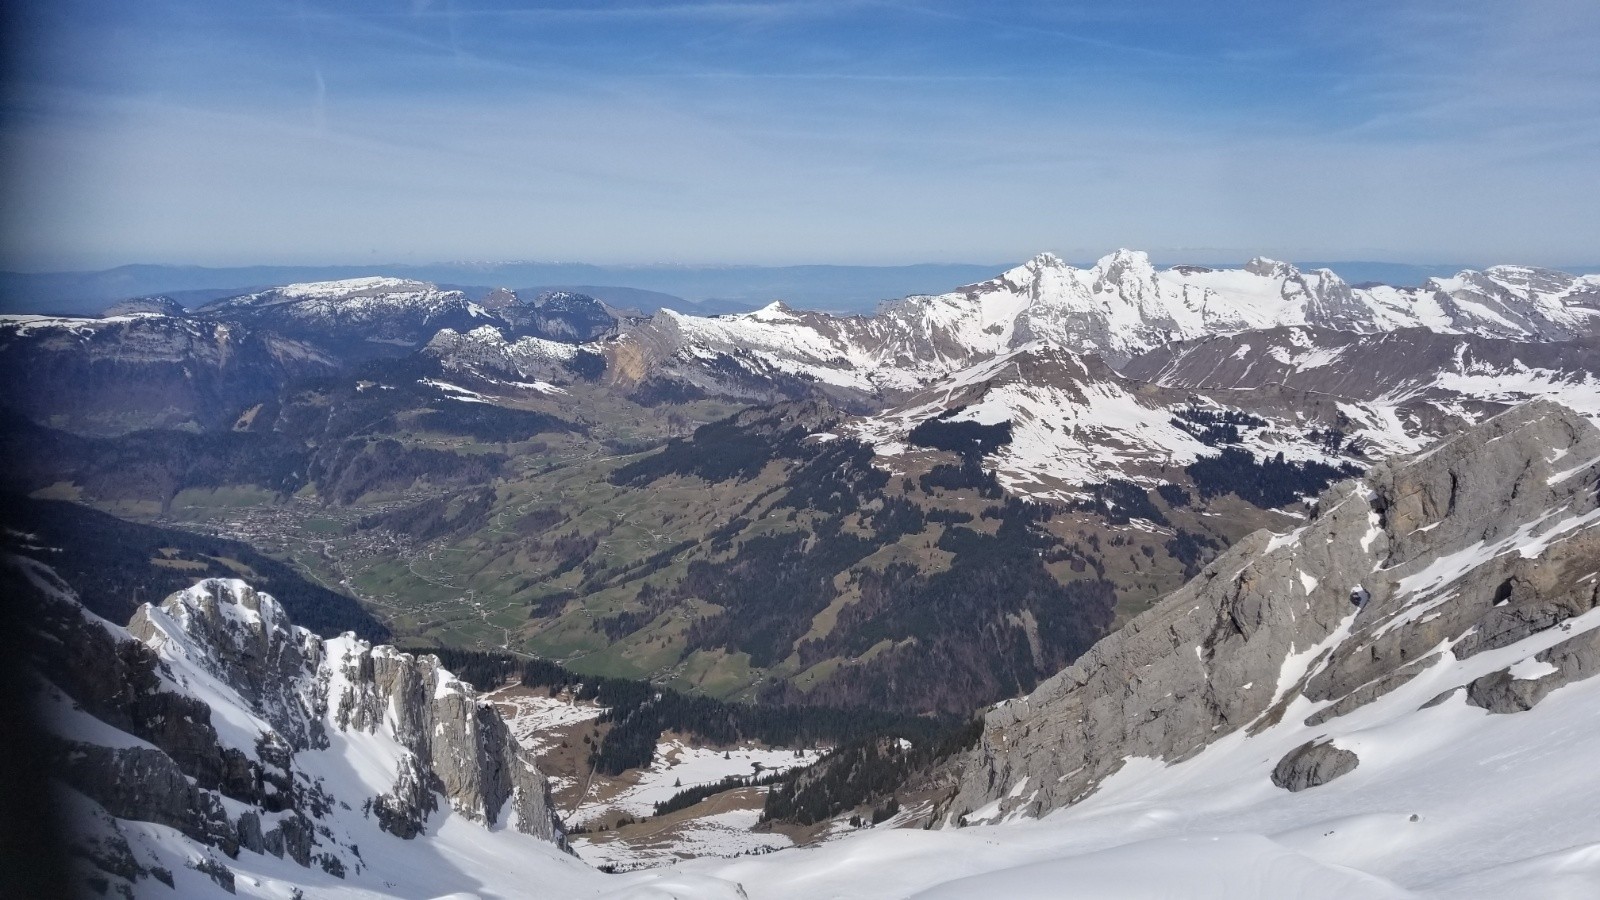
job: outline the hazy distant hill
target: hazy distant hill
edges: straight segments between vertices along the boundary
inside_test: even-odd
[[[665,307],[708,314],[742,310],[779,299],[810,308],[865,312],[884,299],[936,291],[989,278],[1003,265],[934,264],[884,267],[856,266],[604,266],[574,263],[444,263],[427,265],[269,266],[214,268],[183,266],[132,265],[96,272],[38,273],[0,273],[0,312],[68,314],[97,313],[112,301],[138,296],[191,294],[195,304],[277,284],[333,280],[381,274],[448,285],[573,290],[646,312]]]

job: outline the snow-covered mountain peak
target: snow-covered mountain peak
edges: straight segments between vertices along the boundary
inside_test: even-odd
[[[242,580],[212,578],[170,596],[159,605],[143,604],[128,625],[129,633],[175,667],[173,676],[188,690],[213,693],[223,685],[248,704],[252,712],[270,724],[273,730],[293,747],[301,749],[326,745],[310,674],[324,656],[321,638],[290,623],[280,604],[269,595],[254,590]],[[257,737],[249,726],[242,726],[233,744],[241,751],[252,754]],[[216,680],[183,676],[189,670],[203,672]]]
[[[751,320],[769,322],[792,322],[800,320],[800,314],[781,300],[775,300],[765,306],[744,315]]]
[[[558,850],[562,837],[543,777],[493,707],[428,655],[415,655],[343,635],[326,641],[292,624],[277,601],[240,580],[211,578],[138,611],[126,630],[89,615],[64,583],[36,562],[0,556],[0,572],[13,599],[28,608],[28,658],[37,668],[59,777],[78,820],[72,852],[85,858],[83,878],[113,885],[121,896],[209,896],[236,891],[254,896],[393,896],[397,884],[426,897],[483,881],[482,865],[526,865],[520,880],[581,870]],[[512,886],[519,876],[496,876]]]
[[[165,296],[148,296],[122,300],[105,309],[103,313],[104,317],[113,317],[140,314],[157,314],[178,317],[184,316],[187,312],[184,306],[172,298]]]
[[[1061,278],[1064,273],[1077,271],[1052,252],[1045,251],[1037,254],[1022,264],[1007,270],[992,280],[964,287],[960,292],[977,295],[985,293],[995,286],[1002,285],[1031,296],[1038,296],[1042,285]]]
[[[256,641],[270,641],[289,634],[291,629],[303,630],[289,624],[280,604],[272,596],[258,592],[241,579],[212,578],[204,580],[164,600],[161,608],[193,633],[198,626],[190,623],[205,622],[208,629],[223,628],[243,631]]]
[[[1303,272],[1290,263],[1259,257],[1234,270],[1184,265],[1158,270],[1144,251],[1118,249],[1087,268],[1074,267],[1045,252],[990,279],[937,295],[916,295],[883,304],[874,315],[842,317],[772,305],[752,313],[706,318],[668,310],[624,329],[617,351],[634,379],[659,371],[693,383],[711,383],[716,377],[692,370],[709,362],[742,368],[754,383],[780,373],[815,383],[824,392],[906,395],[957,371],[1036,342],[1099,356],[1115,367],[1168,342],[1271,328],[1305,326],[1358,334],[1415,328],[1534,341],[1567,340],[1583,333],[1600,319],[1600,282],[1509,266],[1499,281],[1477,272],[1435,281],[1420,289],[1353,287],[1331,269]]]
[[[467,310],[476,317],[488,317],[487,311],[469,301],[461,291],[441,289],[429,282],[385,276],[371,276],[344,280],[290,284],[218,301],[201,308],[200,312],[216,315],[280,308],[302,318],[315,315],[357,315],[383,309],[434,311],[457,307]]]
[[[469,373],[494,382],[509,379],[519,388],[554,379],[561,380],[570,375],[563,366],[586,348],[591,352],[598,348],[593,345],[587,347],[530,336],[509,339],[501,328],[493,325],[483,325],[465,332],[444,328],[435,334],[422,352],[440,361],[445,370]]]
[[[459,290],[441,290],[429,282],[381,276],[334,281],[294,284],[216,301],[195,311],[198,316],[253,325],[291,336],[304,336],[353,344],[420,345],[445,326],[463,330],[484,322],[500,321],[499,317],[470,300]]]
[[[1128,328],[1135,328],[1154,323],[1165,324],[1171,317],[1165,306],[1162,287],[1158,282],[1156,271],[1146,252],[1123,249],[1112,253],[1098,261],[1089,273],[1093,277],[1092,293],[1106,309],[1109,316],[1124,319]],[[1119,317],[1118,305],[1125,307]]]
[[[1132,272],[1141,277],[1154,274],[1154,268],[1147,251],[1119,248],[1097,260],[1091,271],[1099,273],[1101,277],[1112,277],[1114,273]]]

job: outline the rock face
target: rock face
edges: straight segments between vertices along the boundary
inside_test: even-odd
[[[271,725],[276,735],[296,750],[325,748],[328,743],[322,721],[326,703],[305,675],[318,668],[324,655],[323,641],[314,634],[292,626],[276,601],[238,580],[208,579],[167,599],[158,607],[147,604],[137,609],[127,629],[132,637],[161,656],[184,655],[253,704],[254,710]],[[181,641],[203,649],[195,655]]]
[[[279,389],[294,378],[329,373],[335,366],[333,359],[303,342],[237,325],[156,313],[137,313],[99,319],[28,316],[0,316],[0,378],[9,386],[6,405],[40,422],[85,434],[117,434],[140,429],[186,426],[211,429],[228,428],[245,408],[274,399]]]
[[[222,857],[208,856],[188,867],[231,877],[226,860],[244,851],[274,855],[342,877],[367,865],[361,854],[375,840],[426,840],[436,818],[445,809],[485,828],[514,829],[537,841],[564,842],[543,777],[513,739],[499,714],[430,656],[418,657],[344,635],[326,641],[290,623],[276,600],[236,580],[208,579],[155,605],[144,605],[126,631],[86,612],[50,570],[31,560],[9,559],[1,571],[8,594],[27,600],[34,629],[34,659],[58,761],[56,774],[88,810],[79,820],[111,825],[78,835],[75,852],[105,874],[130,880],[151,876],[162,867],[138,855],[122,836],[127,822],[163,824]],[[100,861],[133,862],[110,871]]]
[[[1095,646],[1084,657],[1025,697],[990,710],[979,743],[956,767],[949,817],[984,809],[994,816],[1041,813],[1079,801],[1133,756],[1181,762],[1229,733],[1269,729],[1302,697],[1313,711],[1306,724],[1326,723],[1394,690],[1442,659],[1464,660],[1561,627],[1600,603],[1600,429],[1566,407],[1540,402],[1517,407],[1416,456],[1394,459],[1324,493],[1310,522],[1285,536],[1261,532],[1242,540],[1184,587]],[[1545,652],[1550,686],[1592,673],[1595,658],[1587,628],[1582,636]],[[1337,771],[1345,762],[1330,750],[1306,750],[1285,775],[1298,783]],[[1504,708],[1528,701],[1488,699],[1504,692],[1487,683],[1475,689],[1483,703]]]
[[[1401,428],[1408,435],[1433,438],[1532,399],[1547,398],[1600,419],[1600,342],[1593,337],[1538,343],[1520,339],[1437,332],[1415,327],[1373,334],[1302,327],[1286,327],[1170,342],[1140,355],[1121,367],[1123,375],[1171,388],[1215,392],[1240,392],[1239,397],[1254,397],[1289,390],[1338,398],[1345,419],[1338,426],[1347,439],[1383,445],[1381,433]]]
[[[491,707],[480,703],[470,686],[456,680],[431,656],[417,657],[385,646],[341,639],[332,645],[329,716],[339,729],[375,733],[387,731],[410,752],[411,763],[398,775],[390,809],[408,809],[421,814],[408,816],[401,830],[420,828],[437,789],[457,812],[489,826],[501,821],[508,804],[523,830],[552,840],[560,836],[549,808],[545,780],[522,754],[503,720]]]

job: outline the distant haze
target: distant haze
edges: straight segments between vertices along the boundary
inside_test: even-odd
[[[275,285],[381,274],[420,279],[463,290],[476,300],[494,287],[512,287],[530,301],[539,290],[561,289],[590,294],[617,307],[649,313],[663,307],[700,314],[735,313],[781,299],[794,307],[836,312],[869,312],[883,301],[920,293],[941,293],[989,279],[1024,261],[1020,259],[997,264],[931,264],[891,267],[821,265],[781,267],[735,266],[605,266],[567,263],[435,264],[424,265],[262,266],[227,268],[128,266],[104,271],[33,274],[0,272],[0,313],[97,314],[115,300],[163,293],[192,308],[220,298]],[[1380,282],[1404,286],[1482,265],[1451,264],[1429,265],[1355,261],[1298,263],[1303,270],[1327,266],[1351,283]],[[1576,273],[1600,271],[1600,266],[1568,266],[1564,270]],[[1163,265],[1196,262],[1182,258],[1156,261]],[[1238,266],[1241,261],[1204,264]],[[1077,265],[1090,266],[1094,260],[1079,260]]]

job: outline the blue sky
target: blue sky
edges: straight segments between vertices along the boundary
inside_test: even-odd
[[[135,262],[230,264],[532,259],[624,263],[886,263],[1017,260],[1044,248],[1085,259],[1119,246],[1146,247],[1163,259],[1227,260],[1262,252],[1291,258],[1560,263],[1595,262],[1600,248],[1600,5],[1589,0],[1282,3],[1141,2],[1089,3],[796,2],[742,3],[257,2],[253,0],[19,0],[14,75],[7,80],[0,131],[7,217],[0,252],[7,269],[88,268]]]

